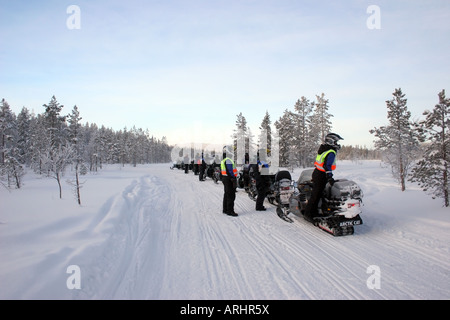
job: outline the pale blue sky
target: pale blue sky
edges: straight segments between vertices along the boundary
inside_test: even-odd
[[[84,121],[92,122],[119,130],[125,127],[147,128],[158,137],[167,136],[171,144],[187,140],[224,143],[234,130],[237,113],[242,112],[255,134],[267,109],[273,123],[303,95],[314,101],[315,95],[324,92],[333,115],[333,129],[344,137],[343,145],[371,145],[373,137],[368,130],[387,124],[385,100],[391,99],[394,88],[402,87],[413,115],[417,119],[425,109],[434,108],[438,92],[445,88],[450,97],[450,0],[368,1],[362,0],[328,1],[281,0],[239,1],[226,0],[151,1],[8,1],[0,0],[0,98],[5,98],[17,114],[23,106],[40,114],[53,95],[64,105],[64,112],[69,113],[74,105],[78,106]],[[69,4],[80,7],[80,29],[70,30],[66,25]],[[381,29],[369,29],[366,23],[371,14],[366,12],[370,4],[380,7]]]

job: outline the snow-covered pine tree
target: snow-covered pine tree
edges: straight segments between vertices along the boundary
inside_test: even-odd
[[[236,127],[234,130],[232,135],[234,152],[234,157],[236,165],[240,165],[244,163],[245,155],[248,151],[250,140],[248,127],[246,118],[243,115],[241,111],[237,116],[236,123],[235,121]]]
[[[271,157],[272,145],[272,133],[270,116],[267,110],[259,128],[260,130],[259,145],[261,146],[266,145],[267,155],[269,157]]]
[[[426,111],[422,114],[427,117],[422,121],[418,123],[417,129],[421,135],[423,134],[426,142],[424,155],[411,170],[410,181],[418,183],[424,191],[428,192],[434,197],[443,198],[445,207],[450,207],[449,194],[450,154],[450,99],[445,97],[445,89],[438,94],[439,102],[432,111]]]
[[[124,127],[123,131],[119,131],[118,142],[119,151],[120,155],[120,161],[123,167],[127,163],[129,163],[130,159],[130,134],[127,128],[128,127]]]
[[[4,99],[2,99],[0,109],[0,165],[5,165],[6,157],[8,150],[13,146],[15,126],[15,116],[11,110],[8,102]]]
[[[130,141],[129,139],[130,145],[130,160],[134,168],[138,165],[136,164],[140,162],[140,154],[142,150],[140,144],[140,140],[139,136],[140,134],[139,130],[134,126],[133,126],[130,131]]]
[[[392,100],[386,101],[388,112],[387,117],[389,121],[389,125],[373,129],[368,132],[375,135],[378,140],[374,141],[375,148],[383,152],[383,161],[390,165],[392,170],[393,176],[400,182],[402,192],[406,189],[405,181],[408,175],[409,170],[416,159],[419,148],[419,142],[417,134],[412,129],[412,124],[410,120],[411,114],[407,106],[407,100],[400,87],[394,91]]]
[[[295,114],[287,109],[286,109],[280,119],[275,122],[275,126],[277,130],[277,135],[279,138],[279,166],[290,166],[292,167],[296,165],[295,160],[295,136],[293,133],[296,127]]]
[[[61,111],[64,106],[59,104],[55,97],[53,95],[49,104],[44,104],[45,109],[44,116],[44,124],[50,139],[50,147],[57,147],[64,144],[66,142],[64,130],[66,126],[65,122],[67,117],[61,115]]]
[[[303,96],[294,104],[296,126],[294,129],[295,149],[296,159],[299,165],[303,167],[311,166],[313,161],[316,145],[311,139],[310,134],[311,130],[312,112],[314,104],[310,102],[310,100]]]
[[[100,167],[101,169],[101,161],[102,157],[99,148],[101,139],[99,130],[95,122],[85,126],[86,144],[85,151],[85,155],[84,159],[89,166],[89,172],[97,172]],[[117,153],[117,157],[113,163],[121,162],[121,152],[120,143],[122,131],[117,132],[117,143],[116,147]]]
[[[73,148],[68,142],[66,138],[66,116],[62,116],[61,113],[63,106],[59,104],[53,95],[49,104],[44,104],[45,110],[43,117],[43,122],[46,132],[46,136],[48,143],[44,145],[44,151],[40,155],[40,159],[48,175],[56,180],[58,184],[60,198],[62,198],[62,190],[61,179],[65,172],[67,165],[71,163],[74,152]]]
[[[83,148],[81,136],[81,126],[80,122],[82,118],[81,118],[80,114],[76,105],[72,108],[72,113],[67,116],[67,122],[69,123],[68,130],[69,145],[73,148],[73,160],[75,171],[75,177],[74,181],[70,180],[69,179],[69,183],[74,187],[74,194],[79,205],[81,205],[81,188],[83,183],[80,180],[80,175],[85,175],[87,171],[86,167],[83,161]]]
[[[171,155],[170,157],[172,147],[169,146],[166,136],[164,136],[159,140],[158,138],[157,145],[157,150],[156,154],[157,156],[154,162],[152,163],[166,163],[170,161],[171,159]]]
[[[325,99],[325,95],[323,92],[320,96],[316,94],[316,101],[314,105],[314,110],[311,123],[311,132],[310,137],[311,141],[315,144],[315,150],[324,140],[326,135],[331,131],[332,127],[331,117],[334,116],[328,112],[329,107],[328,103],[328,99]]]
[[[23,107],[21,111],[17,117],[17,126],[18,136],[17,145],[19,158],[18,159],[20,163],[30,167],[31,161],[31,154],[30,150],[31,146],[31,139],[30,135],[31,131],[30,129],[31,123],[31,116],[27,108]]]
[[[5,99],[2,99],[0,109],[0,180],[5,181],[8,188],[13,184],[14,184],[16,188],[20,188],[23,175],[24,175],[24,169],[22,165],[18,160],[19,156],[17,145],[18,136],[16,116],[11,110],[9,105]]]
[[[37,116],[31,118],[30,125],[30,134],[29,132],[30,140],[30,147],[29,151],[31,164],[30,165],[33,170],[40,175],[44,173],[44,164],[42,163],[41,154],[44,153],[46,148],[50,145],[50,141],[44,123],[44,118],[42,114],[38,114]]]
[[[98,146],[99,162],[100,168],[102,168],[103,162],[108,163],[113,163],[115,162],[117,146],[114,140],[114,134],[113,130],[102,125],[98,132]],[[146,163],[151,163],[149,159]],[[150,140],[148,143],[150,144]]]

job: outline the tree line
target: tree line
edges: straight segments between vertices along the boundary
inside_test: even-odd
[[[303,96],[294,103],[293,110],[285,109],[283,115],[273,123],[277,132],[272,132],[272,121],[268,112],[264,116],[259,128],[259,134],[255,137],[248,126],[245,116],[241,113],[237,115],[236,128],[232,135],[235,147],[239,141],[244,141],[245,145],[259,150],[262,145],[267,145],[267,155],[270,156],[272,147],[272,141],[275,135],[278,141],[279,165],[286,167],[311,167],[314,162],[318,148],[328,133],[332,131],[332,120],[333,115],[329,112],[329,100],[325,98],[325,94],[316,95],[314,102]],[[369,149],[365,146],[351,146],[342,146],[339,154],[339,158],[353,160],[380,159],[381,155],[377,150]]]
[[[425,119],[412,122],[405,95],[400,88],[394,90],[392,100],[386,100],[388,125],[369,130],[375,137],[373,150],[363,146],[343,146],[339,152],[339,159],[358,160],[379,159],[391,167],[394,178],[398,180],[401,190],[405,191],[407,181],[416,183],[426,192],[431,194],[433,198],[442,198],[446,207],[450,206],[449,192],[450,148],[450,99],[445,97],[445,89],[438,93],[438,100],[433,110],[427,110],[423,112]],[[326,134],[332,131],[332,115],[329,111],[329,102],[323,93],[313,101],[303,96],[296,101],[293,110],[286,109],[281,117],[274,124],[277,132],[272,133],[270,116],[267,111],[259,128],[259,136],[255,137],[248,126],[245,116],[241,113],[237,115],[236,128],[232,135],[235,147],[240,141],[260,151],[261,142],[267,147],[266,154],[270,156],[273,138],[277,137],[280,158],[279,165],[286,167],[309,167],[313,164],[318,148],[323,141]]]
[[[37,173],[54,178],[57,182],[62,197],[61,180],[68,166],[75,172],[73,180],[68,181],[73,185],[77,201],[81,204],[80,193],[81,183],[79,177],[89,172],[95,172],[105,164],[136,164],[169,162],[171,158],[171,149],[165,137],[158,139],[149,134],[148,130],[133,128],[116,131],[112,129],[87,123],[82,124],[79,109],[75,105],[70,114],[62,114],[63,107],[53,96],[48,104],[43,105],[44,111],[39,115],[32,114],[25,106],[17,116],[12,112],[8,103],[3,98],[0,107],[0,184],[7,188],[20,188],[26,167]],[[398,180],[403,192],[406,188],[407,181],[416,183],[435,198],[443,198],[445,207],[450,206],[448,184],[450,163],[450,99],[446,98],[444,89],[438,93],[438,101],[433,110],[424,111],[425,120],[412,121],[405,96],[400,88],[394,90],[392,100],[386,100],[388,125],[369,130],[375,137],[374,144],[376,149],[369,149],[364,146],[342,146],[338,158],[354,160],[380,159],[391,167],[393,176]],[[272,121],[267,111],[259,127],[260,132],[256,138],[251,131],[243,114],[237,115],[236,128],[232,135],[235,147],[240,143],[246,146],[246,153],[251,146],[259,150],[262,140],[266,146],[267,156],[271,155],[272,139],[275,135],[278,141],[279,165],[287,167],[310,167],[314,161],[316,153],[326,134],[332,131],[332,115],[329,111],[329,102],[324,93],[316,96],[314,102],[303,96],[295,102],[293,110],[285,109],[284,113],[274,124],[276,132],[272,133]]]
[[[105,164],[131,164],[135,167],[137,164],[170,162],[170,148],[165,137],[158,139],[151,135],[148,130],[134,127],[130,129],[125,128],[118,131],[91,123],[82,124],[80,113],[76,104],[69,114],[63,114],[63,107],[53,95],[48,104],[43,105],[44,111],[38,115],[33,114],[24,106],[17,116],[11,109],[7,101],[2,99],[0,107],[0,183],[7,188],[20,188],[22,184],[22,179],[28,167],[38,174],[54,178],[57,182],[61,198],[62,196],[61,180],[65,171],[69,166],[74,172],[74,179],[69,181],[73,186],[77,201],[81,204],[80,187],[81,189],[80,175],[84,175],[88,172],[96,172]]]

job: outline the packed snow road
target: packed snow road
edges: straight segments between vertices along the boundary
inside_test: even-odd
[[[66,208],[67,215],[61,215],[62,208],[54,206],[42,217],[20,227],[19,215],[32,214],[25,210],[30,206],[14,202],[15,194],[2,196],[4,213],[14,207],[14,215],[2,215],[0,255],[2,264],[0,268],[1,298],[68,299],[276,299],[450,299],[450,212],[417,188],[401,193],[388,169],[380,167],[379,161],[361,163],[341,162],[335,177],[349,178],[358,183],[364,191],[363,225],[355,227],[354,236],[334,237],[293,215],[294,223],[288,223],[278,218],[272,205],[266,202],[267,212],[254,211],[255,204],[243,190],[238,189],[235,207],[238,217],[230,217],[222,213],[223,186],[210,180],[199,182],[198,177],[178,170],[169,170],[169,165],[153,165],[116,171],[106,171],[87,182],[84,191],[88,202],[89,188],[97,190],[101,204],[81,207]],[[81,288],[74,290],[66,289],[67,265],[78,265],[81,271]],[[20,197],[37,194],[31,180]],[[299,169],[292,176],[299,177]],[[50,204],[61,203],[59,199]]]
[[[221,213],[223,186],[210,181],[199,182],[197,177],[177,170],[161,173],[164,167],[150,167],[148,174],[139,178],[126,188],[109,210],[118,210],[119,218],[102,258],[103,262],[92,264],[99,270],[80,297],[86,298],[169,299],[437,299],[450,297],[450,269],[448,233],[448,223],[442,227],[442,233],[437,235],[413,216],[413,221],[398,221],[379,215],[366,204],[363,225],[357,227],[354,236],[334,238],[297,217],[292,225],[277,218],[274,207],[266,203],[268,212],[256,212],[253,203],[242,189],[237,194],[236,209],[240,217],[230,217]],[[106,269],[98,269],[99,264]],[[399,219],[408,219],[404,215]]]

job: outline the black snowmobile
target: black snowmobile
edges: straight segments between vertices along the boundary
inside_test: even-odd
[[[271,185],[270,189],[271,191],[267,197],[268,201],[272,204],[277,205],[276,211],[278,216],[282,219],[289,222],[294,222],[288,215],[290,212],[290,200],[294,193],[294,181],[292,180],[290,172],[286,170],[283,170],[276,173],[274,177],[274,181]]]
[[[239,173],[238,182],[238,184],[240,188],[244,188],[248,195],[251,200],[256,201],[257,195],[258,194],[256,186],[256,180],[254,175],[254,171],[257,169],[252,165],[247,165],[246,167],[242,169]]]
[[[243,188],[247,192],[250,185],[250,172],[251,164],[244,164],[241,169],[242,170],[239,170],[237,179],[238,185],[239,188]]]
[[[208,177],[212,179],[217,185],[219,180],[221,180],[220,165],[221,164],[216,164],[215,162],[212,164],[207,165],[207,167],[205,171],[206,177]]]
[[[363,193],[359,186],[355,182],[345,179],[335,180],[332,186],[328,183],[324,190],[323,196],[319,205],[319,217],[314,218],[314,225],[335,236],[339,236],[350,235],[354,233],[354,226],[363,224],[360,216],[362,203]],[[311,194],[313,186],[311,178],[314,169],[307,169],[302,172],[297,182],[297,191],[290,199],[290,212],[302,218]]]
[[[240,179],[242,180],[242,185],[247,193],[250,199],[254,201],[256,201],[258,195],[258,191],[256,185],[255,171],[258,170],[256,164],[253,164],[249,166],[247,179],[248,179],[248,184],[246,187],[244,183],[244,178]],[[266,199],[268,199],[270,203],[273,203],[274,198],[273,191],[272,187],[271,187],[275,179],[275,175],[274,174],[265,175],[268,177],[270,186],[269,192],[266,195]],[[239,176],[245,176],[243,174]]]

